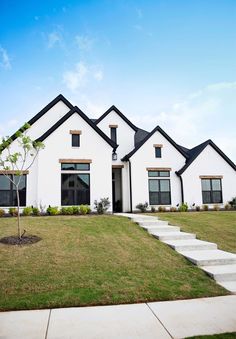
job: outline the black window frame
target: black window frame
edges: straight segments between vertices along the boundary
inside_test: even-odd
[[[73,147],[80,147],[80,134],[73,134],[72,132],[71,136],[72,134],[72,140],[71,138],[72,146]]]
[[[0,189],[0,194],[4,192],[10,192],[9,195],[9,200],[10,204],[6,204],[0,205],[2,207],[15,207],[17,206],[17,202],[15,185],[7,178],[5,178],[9,181],[10,185],[10,189],[4,190]],[[27,198],[27,176],[26,174],[22,174],[22,175],[25,179],[25,185],[23,189],[19,189],[20,203],[20,207],[24,207],[26,206]],[[9,176],[12,181],[14,178],[15,177],[19,177],[10,173]],[[5,176],[4,174],[0,174],[0,176],[6,177]]]
[[[89,205],[91,204],[91,195],[90,184],[91,182],[90,173],[85,172],[79,173],[63,173],[62,171],[61,176],[61,206],[77,206],[82,204]],[[62,177],[68,175],[76,177],[74,176],[84,175],[88,175],[89,180],[89,186],[86,199],[87,199],[86,201],[84,200],[80,202],[79,201],[79,189],[76,188],[76,186],[71,188],[63,188],[63,179]],[[63,200],[63,195],[65,191],[69,191],[73,193],[73,203],[64,203]],[[68,194],[68,198],[69,196],[71,194]]]
[[[153,178],[158,177],[162,177],[167,178],[165,177],[170,177],[170,171],[168,170],[156,170],[156,171],[154,170],[150,171],[149,169],[148,173],[148,177],[153,177],[151,178],[155,177]],[[167,174],[168,175],[163,175],[163,173]],[[156,173],[156,175],[153,174]]]
[[[61,163],[61,170],[64,171],[90,171],[90,163]],[[87,165],[87,168],[79,168],[80,165]],[[71,166],[71,168],[63,168],[64,165]]]
[[[150,206],[155,205],[164,205],[166,206],[171,205],[171,183],[170,179],[162,179],[158,177],[158,178],[153,177],[152,179],[148,179],[149,200],[149,204]],[[169,191],[160,191],[161,181],[168,181],[169,183]],[[150,181],[157,181],[158,185],[158,191],[154,192],[151,191],[150,190]],[[165,195],[162,193],[168,193],[169,195],[168,199],[168,203],[163,203],[163,199],[162,195]],[[155,192],[156,197],[156,203],[153,203],[153,200],[154,194]]]
[[[220,178],[202,178],[201,180],[202,196],[202,200],[203,204],[219,204],[223,203],[222,185],[222,179]],[[213,190],[212,181],[214,180],[218,180],[220,183],[220,190]],[[208,181],[206,180],[210,181],[210,190],[203,190],[203,180]],[[215,199],[213,194],[217,192],[219,194],[220,192],[220,201]],[[206,199],[206,195],[207,193],[210,197],[210,199]]]
[[[155,149],[155,158],[162,158],[162,147],[160,147],[156,146]]]
[[[111,140],[115,142],[116,144],[117,142],[117,127],[110,127],[110,136]]]

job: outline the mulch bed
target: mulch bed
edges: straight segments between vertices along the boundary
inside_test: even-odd
[[[6,244],[9,245],[28,245],[33,244],[41,240],[43,240],[39,237],[34,235],[28,235],[20,238],[17,236],[12,236],[4,237],[0,239],[0,243]]]

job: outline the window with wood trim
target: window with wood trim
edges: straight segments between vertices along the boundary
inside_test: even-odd
[[[0,206],[3,207],[17,206],[17,201],[16,190],[15,186],[5,175],[1,174],[0,177]],[[26,175],[22,175],[20,180],[19,191],[20,202],[20,206],[26,206]],[[14,177],[14,175],[7,175],[11,178],[10,179],[17,183],[19,179],[19,177]]]
[[[115,127],[111,127],[110,130],[110,134],[111,140],[115,142],[116,144],[117,142],[117,128]]]
[[[80,134],[71,134],[72,138],[72,147],[80,147]]]
[[[61,170],[78,171],[89,171],[90,169],[90,163],[61,163]]]
[[[149,190],[149,204],[152,205],[170,205],[171,203],[170,179],[164,179],[164,177],[169,177],[171,172],[167,171],[148,171],[148,175],[149,179],[150,177],[152,178],[148,180]],[[163,176],[163,179],[159,178]]]
[[[155,157],[157,158],[161,158],[162,156],[162,148],[160,147],[155,147]]]
[[[211,179],[201,179],[202,193],[202,198],[203,204],[209,204],[214,203],[212,204],[222,203],[222,186],[221,179],[217,178],[218,179],[213,178]]]
[[[170,177],[170,171],[164,170],[158,170],[156,171],[148,171],[148,176],[151,177]]]

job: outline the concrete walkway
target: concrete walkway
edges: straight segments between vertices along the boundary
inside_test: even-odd
[[[167,221],[163,221],[156,217],[142,214],[120,213],[118,215],[127,217],[131,219],[155,237],[166,244],[185,257],[194,264],[198,266],[203,270],[220,285],[227,289],[232,293],[236,294],[236,255],[232,253],[223,251],[217,249],[217,244],[196,239],[196,235],[191,233],[182,232],[178,226],[170,226]]]
[[[157,302],[126,305],[85,307],[27,311],[4,312],[0,313],[0,338],[3,339],[158,339],[185,338],[190,336],[232,332],[236,332],[236,295],[228,296],[177,301]]]

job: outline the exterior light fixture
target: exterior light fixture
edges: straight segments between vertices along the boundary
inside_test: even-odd
[[[112,154],[112,160],[115,161],[117,160],[117,153],[114,151]]]

